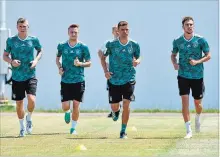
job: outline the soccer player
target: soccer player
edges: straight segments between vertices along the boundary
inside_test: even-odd
[[[140,48],[138,43],[134,41],[129,38],[129,27],[128,22],[124,21],[119,21],[118,26],[119,38],[112,41],[109,41],[106,45],[107,50],[102,59],[102,66],[106,77],[109,81],[109,103],[111,104],[112,114],[112,120],[117,121],[119,117],[120,110],[119,106],[121,101],[123,101],[122,124],[120,134],[120,138],[127,138],[126,129],[129,118],[129,114],[130,110],[129,106],[132,99],[134,99],[134,94],[133,94],[135,86],[136,81],[135,80],[135,72],[136,74],[135,68],[140,62]],[[109,56],[109,68],[107,67],[106,62],[106,57]]]
[[[189,106],[189,99],[190,89],[192,90],[192,94],[194,101],[196,111],[195,124],[195,131],[200,133],[200,115],[202,111],[202,99],[204,95],[205,88],[204,84],[203,75],[204,70],[203,63],[209,60],[211,56],[209,50],[210,52],[209,46],[206,40],[202,36],[194,34],[194,21],[192,17],[184,17],[182,20],[182,26],[184,34],[179,37],[173,41],[173,48],[171,56],[171,60],[173,64],[175,70],[178,70],[178,75],[177,80],[178,78],[179,95],[181,96],[182,102],[182,113],[186,128],[186,135],[184,138],[192,138],[192,132],[190,119]],[[179,52],[179,59],[178,64],[176,57]]]
[[[35,101],[36,97],[37,83],[38,81],[35,75],[35,68],[42,55],[42,47],[37,37],[35,37],[28,35],[28,31],[29,27],[28,21],[24,18],[19,18],[17,21],[17,26],[18,34],[8,38],[6,42],[6,48],[3,55],[3,60],[11,64],[12,68],[12,100],[16,100],[16,108],[17,114],[20,124],[20,132],[19,136],[24,137],[26,133],[31,134],[33,129],[32,120],[32,113],[35,107]],[[28,103],[27,107],[26,126],[25,130],[25,126],[24,115],[25,117],[24,103],[23,99],[25,98],[25,92],[27,95]],[[36,58],[34,58],[34,48],[37,52]]]
[[[106,41],[102,47],[100,47],[102,48],[98,50],[98,55],[100,59],[101,61],[101,59],[104,55],[104,54],[106,51],[107,50],[106,45],[108,41]],[[118,37],[118,30],[117,25],[116,25],[112,27],[112,31],[113,39],[117,39]],[[109,119],[110,118],[112,117],[112,113],[111,111],[108,115]],[[108,80],[107,83],[107,88],[106,88],[108,91]],[[108,68],[108,64],[107,62],[107,66]]]
[[[88,48],[85,44],[78,40],[79,30],[79,25],[77,24],[73,24],[69,26],[68,31],[69,38],[68,40],[64,42],[59,44],[57,48],[58,50],[57,56],[56,58],[56,62],[59,72],[61,76],[61,96],[62,108],[65,112],[65,114],[64,118],[66,123],[70,123],[71,112],[70,109],[70,101],[73,101],[72,122],[72,125],[70,130],[70,134],[77,134],[76,129],[77,122],[79,117],[79,110],[80,102],[82,102],[85,89],[84,68],[86,67],[90,67],[91,63],[90,58],[90,53]],[[60,57],[62,57],[62,65],[60,62]]]

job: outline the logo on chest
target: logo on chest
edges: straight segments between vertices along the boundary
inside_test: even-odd
[[[184,49],[184,44],[180,44],[180,49]]]
[[[193,48],[197,48],[198,46],[198,42],[195,42],[192,44]]]

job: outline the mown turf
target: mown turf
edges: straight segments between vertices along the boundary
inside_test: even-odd
[[[63,114],[43,114],[35,113],[33,116],[34,127],[33,134],[22,138],[17,138],[19,131],[19,124],[15,113],[1,113],[1,138],[1,155],[6,156],[89,156],[161,156],[184,155],[193,154],[193,156],[218,156],[218,118],[217,114],[204,114],[202,121],[202,132],[199,134],[194,134],[193,138],[189,140],[184,140],[185,130],[181,114],[143,114],[139,115],[132,113],[127,130],[128,136],[129,138],[125,140],[119,139],[119,135],[121,124],[120,120],[117,122],[113,122],[110,118],[106,118],[107,114],[87,114],[82,114],[77,127],[78,136],[69,135],[70,124],[65,124],[63,117]],[[88,150],[78,150],[78,145],[84,145]],[[192,115],[192,126],[194,132],[194,120]]]

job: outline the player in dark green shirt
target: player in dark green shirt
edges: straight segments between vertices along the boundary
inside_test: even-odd
[[[207,42],[204,38],[199,35],[194,34],[194,21],[192,17],[184,17],[182,21],[182,26],[185,33],[173,41],[173,48],[171,58],[173,65],[175,70],[178,70],[178,81],[179,93],[181,97],[182,101],[182,109],[183,117],[185,122],[187,135],[183,138],[192,138],[192,130],[190,124],[191,124],[190,120],[189,105],[189,100],[190,88],[192,91],[192,95],[194,99],[195,107],[196,111],[195,124],[195,131],[200,133],[200,115],[202,111],[202,100],[204,93],[204,89],[205,91],[203,76],[204,71],[203,62],[210,60],[210,51],[209,46]],[[179,52],[179,60],[177,64],[176,57]]]
[[[106,47],[107,49],[102,58],[102,65],[105,75],[108,80],[109,86],[109,103],[111,104],[112,112],[112,117],[114,121],[118,120],[120,110],[119,106],[121,101],[123,101],[122,125],[120,133],[120,138],[127,138],[126,131],[127,124],[129,119],[130,103],[134,98],[134,94],[133,94],[135,86],[135,75],[136,73],[135,68],[140,62],[140,48],[138,43],[128,38],[129,32],[129,27],[127,21],[122,21],[118,23],[119,38],[111,41],[107,42]],[[109,58],[109,68],[107,67],[106,60],[107,55]]]
[[[85,89],[85,85],[84,70],[85,67],[90,67],[91,63],[90,58],[90,53],[88,47],[83,43],[78,40],[79,26],[80,25],[74,24],[73,24],[69,26],[68,30],[69,40],[66,41],[59,44],[57,48],[58,52],[56,58],[56,64],[57,64],[59,71],[60,76],[61,74],[61,97],[62,107],[65,112],[65,114],[64,118],[67,125],[70,121],[70,114],[71,116],[70,107],[70,102],[68,101],[73,101],[72,124],[70,131],[70,134],[77,134],[75,128],[76,130],[76,126],[79,116],[79,110],[80,102],[82,102]],[[60,59],[62,56],[62,64],[60,63]]]
[[[17,26],[18,34],[7,39],[6,46],[3,57],[5,61],[11,64],[12,68],[12,100],[16,100],[16,107],[17,113],[20,123],[20,136],[24,137],[26,132],[31,134],[32,130],[32,120],[31,116],[35,106],[36,93],[37,87],[37,80],[35,74],[35,68],[42,55],[42,48],[37,37],[32,36],[28,35],[28,28],[29,28],[27,20],[23,18],[19,18],[17,22]],[[26,130],[25,128],[24,119],[25,113],[23,101],[25,97],[25,93],[27,94],[28,102],[27,108],[28,112],[26,118]],[[36,59],[34,56],[34,48],[37,52]]]

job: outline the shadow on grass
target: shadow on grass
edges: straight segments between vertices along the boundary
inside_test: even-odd
[[[42,136],[43,135],[48,136],[61,135],[66,135],[70,133],[35,133],[33,134],[26,134],[26,136],[24,137],[31,136]],[[0,139],[3,138],[1,139],[6,138],[21,138],[23,137],[15,136],[1,136]]]
[[[131,139],[138,139],[136,140],[141,139],[153,139],[151,140],[156,139],[181,139],[183,137],[136,137]]]
[[[38,134],[33,133],[33,134],[30,135],[65,135],[70,133],[36,133]]]
[[[76,137],[72,138],[65,138],[68,139],[73,140],[77,140],[90,139],[109,139],[106,137]]]
[[[18,136],[1,136],[0,139],[6,138],[10,138],[8,139],[13,138],[22,138]]]

